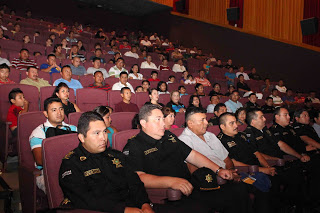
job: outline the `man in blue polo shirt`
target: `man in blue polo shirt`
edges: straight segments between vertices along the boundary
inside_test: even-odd
[[[230,112],[235,113],[238,108],[239,110],[239,108],[244,106],[238,101],[240,97],[239,94],[240,93],[236,90],[234,90],[231,94],[229,100],[225,102],[226,108],[227,106],[227,111]]]
[[[69,88],[72,88],[75,92],[75,96],[76,94],[76,90],[79,89],[83,88],[83,87],[79,81],[75,79],[72,79],[72,71],[70,67],[71,66],[66,65],[64,66],[63,66],[61,70],[61,74],[62,78],[58,79],[54,82],[53,86],[57,86],[59,83],[63,82],[67,84]]]

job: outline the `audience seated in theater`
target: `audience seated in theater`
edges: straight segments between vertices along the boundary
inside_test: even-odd
[[[152,43],[148,40],[148,36],[145,36],[143,40],[140,41],[140,45],[144,47],[148,47],[146,48],[152,47]]]
[[[68,45],[68,43],[66,39],[65,38],[61,40],[62,50],[63,48],[66,52],[67,54],[70,49],[71,49]],[[69,56],[68,57],[69,59]]]
[[[152,62],[152,57],[149,55],[147,55],[146,61],[142,62],[140,68],[143,69],[155,69],[155,70],[157,69],[156,65]]]
[[[210,58],[207,58],[205,61],[205,62],[202,67],[203,69],[204,71],[205,69],[205,74],[209,74],[209,71],[211,67],[212,67],[214,66],[210,65],[211,61]]]
[[[104,64],[106,63],[106,61],[102,56],[102,51],[99,47],[98,49],[95,49],[94,54],[94,55],[90,57],[90,61],[93,61],[94,58],[96,58],[100,59],[100,62]]]
[[[230,112],[235,113],[238,108],[243,107],[242,103],[238,101],[240,98],[239,92],[236,90],[234,90],[231,94],[229,100],[225,102],[226,108],[227,106],[227,111]]]
[[[221,92],[221,85],[219,83],[215,83],[213,86],[213,90],[210,91],[209,96],[211,96],[215,95],[220,96],[218,97],[224,96]]]
[[[138,59],[139,59],[139,55],[137,53],[137,47],[136,46],[132,46],[131,49],[131,51],[126,52],[124,55],[124,56],[131,57]]]
[[[69,101],[69,88],[66,83],[60,82],[56,87],[52,95],[52,97],[58,98],[61,100],[64,110],[65,115],[67,116],[71,113],[76,112],[82,112],[76,104]]]
[[[227,64],[226,62],[225,68],[230,69],[230,68],[237,69],[237,66],[233,65],[232,60],[230,59],[228,59]]]
[[[278,91],[277,89],[273,89],[271,95],[269,97],[273,98],[273,102],[274,106],[280,106],[284,103],[283,102],[280,96],[278,96]],[[297,99],[296,101],[298,102]],[[304,99],[303,100],[304,102]]]
[[[114,55],[119,52],[117,46],[113,45],[115,46],[111,46],[111,50],[107,52],[109,55]]]
[[[103,119],[107,129],[108,139],[109,145],[111,149],[112,147],[112,136],[113,134],[118,132],[118,131],[115,127],[111,125],[112,120],[110,115],[111,115],[112,112],[108,107],[104,106],[98,106],[92,111],[98,113]]]
[[[72,79],[72,71],[69,65],[64,65],[61,70],[61,74],[62,78],[56,80],[53,84],[53,86],[58,86],[59,83],[62,82],[69,86],[68,87],[73,89],[76,95],[76,90],[79,89],[83,88],[83,87],[79,81],[75,79]]]
[[[120,90],[125,87],[130,89],[132,93],[136,93],[135,92],[132,86],[128,81],[128,73],[126,72],[122,72],[120,73],[119,82],[115,83],[112,87],[112,90]]]
[[[52,47],[53,43],[53,40],[51,38],[47,38],[45,45],[47,47]]]
[[[35,61],[31,59],[29,59],[29,52],[28,50],[23,48],[23,49],[20,50],[19,54],[19,58],[16,58],[13,60],[11,62],[13,68],[23,71],[26,71],[28,66],[34,66],[38,67]]]
[[[270,82],[270,79],[269,78],[265,78],[265,83],[266,84],[262,85],[261,90],[262,88],[262,92],[272,92],[273,89],[275,89],[274,84],[273,86]]]
[[[251,80],[262,80],[262,79],[259,74],[258,75],[256,69],[254,66],[251,70],[251,74],[250,72],[249,77]]]
[[[214,67],[223,68],[224,67],[221,60],[219,59],[218,59],[215,65],[214,66]]]
[[[116,104],[115,107],[115,112],[139,112],[139,109],[137,105],[133,103],[131,103],[131,98],[132,94],[130,88],[126,87],[123,87],[120,91],[121,93],[122,101]]]
[[[93,67],[89,67],[86,72],[86,74],[93,74],[97,71],[99,71],[103,73],[103,77],[104,79],[109,77],[109,75],[107,71],[105,70],[107,69],[101,68],[101,60],[99,58],[95,57],[94,57],[92,61]]]
[[[170,107],[162,107],[161,111],[162,111],[164,118],[164,127],[167,131],[168,130],[176,128],[180,128],[176,125],[174,125],[175,118],[176,112]]]
[[[159,81],[157,85],[157,90],[159,95],[164,94],[169,94],[168,90],[167,89],[167,84],[163,81]]]
[[[204,87],[201,83],[197,83],[195,86],[196,93],[195,91],[194,95],[202,96],[206,96],[204,92]]]
[[[184,71],[183,73],[182,71],[182,76],[180,80],[180,84],[185,84],[185,81],[188,80],[188,71]]]
[[[70,67],[72,71],[72,74],[76,75],[81,76],[87,73],[85,68],[82,64],[81,66],[81,59],[78,57],[76,56],[72,58],[71,63],[72,64],[69,64]]]
[[[290,105],[298,103],[296,102],[294,97],[293,94],[293,90],[288,88],[286,92],[286,96],[285,94],[282,98],[282,100],[286,105]]]
[[[94,38],[104,40],[102,41],[107,40],[107,37],[105,33],[100,29],[96,32],[96,33],[94,37]]]
[[[165,57],[163,60],[162,58],[162,62],[160,66],[159,64],[158,70],[161,71],[172,71],[168,64],[168,61]]]
[[[62,59],[66,59],[66,57],[64,53],[62,53],[62,44],[56,44],[54,47],[53,55],[54,53],[56,57],[56,58],[61,60]]]
[[[210,96],[210,104],[208,105],[206,111],[207,109],[207,113],[214,113],[214,109],[217,104],[220,103],[220,96],[219,96],[215,94],[214,94]]]
[[[155,88],[151,88],[153,89],[150,89],[148,93],[149,93],[149,95],[150,101],[145,103],[146,104],[153,104],[158,105],[162,107],[164,107],[164,105],[163,104],[158,102],[159,100],[159,94],[157,89]]]
[[[118,58],[122,58],[121,55],[121,53],[119,52],[114,52],[116,53],[112,56],[114,57],[110,59],[108,63],[110,63],[113,64],[111,63],[115,64]]]
[[[38,69],[34,66],[30,66],[32,67],[28,67],[26,72],[28,77],[20,81],[20,85],[21,84],[31,85],[37,87],[40,93],[40,88],[42,87],[51,86],[48,81],[45,80],[41,78],[38,78]]]
[[[14,84],[15,82],[9,79],[10,69],[10,68],[6,63],[2,63],[1,65],[0,63],[0,85],[3,84]]]
[[[120,51],[121,49],[125,49],[130,50],[131,48],[131,47],[128,42],[128,40],[123,40],[123,45],[122,43],[119,47]]]
[[[176,81],[174,80],[176,80],[174,75],[170,75],[168,78],[168,81],[165,83],[169,84],[172,83],[176,83]]]
[[[188,74],[187,76],[187,80],[184,81],[184,84],[188,84],[186,85],[191,84],[196,84],[196,81],[191,74]]]
[[[232,85],[229,85],[228,87],[227,94],[226,92],[225,96],[229,97],[235,89],[236,88]]]
[[[109,76],[112,77],[119,78],[121,72],[128,72],[124,67],[124,62],[123,58],[118,58],[115,63],[115,66],[111,67],[109,70]]]
[[[275,87],[278,91],[282,93],[286,93],[287,88],[284,86],[284,82],[281,78],[281,80],[279,80],[278,85],[275,86]]]
[[[178,60],[183,59],[183,55],[180,53],[178,47],[177,49],[177,46],[171,54],[171,58],[173,61],[177,61]]]
[[[146,50],[142,50],[141,53],[141,55],[139,55],[139,58],[144,58],[142,59],[147,60],[147,55],[148,57],[147,52]]]
[[[143,92],[149,92],[150,86],[150,82],[147,80],[143,80],[141,85],[143,89]]]
[[[275,109],[273,102],[273,98],[271,97],[267,97],[265,101],[266,104],[261,107],[262,112],[265,114],[270,113],[274,113]]]
[[[228,86],[231,85],[235,85],[235,81],[236,75],[234,72],[234,70],[231,66],[225,74],[226,79],[228,80],[227,82]]]
[[[199,96],[197,95],[191,95],[189,99],[189,103],[188,106],[187,111],[189,107],[190,108],[194,107],[201,108],[205,113],[206,111],[206,109],[202,107],[201,101]]]
[[[212,53],[209,53],[209,58],[211,61],[212,62],[216,62],[217,61],[216,57],[215,59]]]
[[[4,35],[4,31],[3,28],[0,28],[0,39],[4,39],[5,40],[10,38],[6,35]]]
[[[186,48],[186,52],[183,53],[183,55],[184,59],[188,59],[193,57],[193,56],[190,52],[190,48]]]
[[[11,33],[14,35],[17,33],[21,32],[21,27],[19,23],[16,23],[14,26],[13,30],[11,30]]]
[[[256,100],[257,102],[257,95],[255,93],[251,93],[250,95],[249,93],[248,99],[249,101],[245,104],[244,108],[248,111],[250,111],[254,109],[258,109],[262,108],[257,104]]]
[[[313,121],[314,121],[312,126],[316,132],[319,138],[320,136],[320,111],[318,110],[316,111],[315,112],[313,116]]]
[[[196,53],[194,54],[194,58],[198,59],[202,59],[202,60],[206,58],[207,57],[203,54],[201,49],[198,49]]]
[[[29,108],[29,103],[25,98],[23,93],[24,92],[19,89],[21,88],[13,88],[9,93],[8,98],[9,96],[9,101],[11,105],[8,110],[7,115],[6,121],[11,123],[9,126],[13,136],[17,136],[17,128],[18,116],[23,113],[28,112]]]
[[[185,106],[181,103],[180,102],[180,95],[178,91],[176,90],[175,90],[170,93],[170,100],[166,105],[167,107],[171,107],[175,112],[184,112],[186,111]]]
[[[227,112],[227,108],[225,104],[223,103],[220,103],[216,104],[216,105],[214,109],[214,117],[210,118],[209,122],[208,120],[209,126],[215,125],[219,125],[219,119],[220,115],[221,115],[226,112]]]
[[[64,23],[61,22],[61,23],[56,26],[55,28],[51,29],[51,32],[57,33],[59,36],[63,34],[65,34],[65,30],[64,27],[65,29]]]
[[[134,64],[131,68],[130,70],[129,79],[144,80],[143,76],[140,72],[140,68],[139,68],[138,64]]]
[[[91,88],[100,89],[106,91],[107,91],[111,90],[111,86],[109,84],[105,83],[104,79],[103,74],[100,70],[96,70],[98,71],[95,71],[93,77],[94,81],[95,82],[91,84],[87,87]],[[98,61],[100,62],[99,59]]]
[[[78,40],[77,45],[78,45],[79,51],[86,52],[86,50],[84,46],[83,47],[83,43],[82,40]]]
[[[78,45],[74,44],[73,46],[72,44],[68,57],[68,59],[74,59],[72,58],[77,57],[82,61],[80,62],[85,62],[86,60],[85,56],[83,54],[79,53],[79,50]]]
[[[182,59],[178,59],[174,65],[173,64],[172,71],[177,73],[178,72],[182,72],[186,71],[186,69],[184,65],[183,66],[183,62]]]
[[[149,39],[151,41],[155,41],[160,39],[157,34],[158,33],[155,33],[151,35]]]
[[[61,72],[61,68],[58,64],[57,66],[56,60],[56,56],[53,54],[49,54],[47,57],[47,62],[46,64],[42,64],[40,67],[40,69],[41,71],[50,73],[50,75],[53,73],[59,73]]]
[[[160,79],[158,77],[158,72],[154,70],[151,72],[151,78],[148,79],[149,82],[154,81],[160,81]]]
[[[78,42],[78,39],[74,37],[74,33],[75,32],[71,31],[68,33],[68,37],[67,35],[66,40],[70,43],[74,43]]]
[[[137,87],[136,85],[135,92],[135,93],[144,92],[142,86],[138,85]]]
[[[309,97],[312,101],[312,103],[318,103],[316,104],[320,103],[320,101],[316,96],[316,91],[310,91],[308,99]],[[0,49],[1,51],[1,47]]]
[[[47,120],[45,123],[41,124],[33,130],[29,138],[30,145],[34,158],[36,165],[35,165],[37,169],[42,170],[43,169],[42,164],[43,166],[42,155],[42,143],[45,138],[47,138],[46,133],[49,128],[56,128],[57,126],[61,126],[60,129],[63,130],[67,130],[68,126],[72,131],[76,132],[77,130],[76,126],[66,124],[64,121],[65,115],[64,109],[60,99],[58,98],[50,97],[44,101],[44,110],[43,112]],[[43,174],[36,177],[36,184],[39,188],[45,192],[45,184]]]
[[[249,95],[249,94],[253,93],[253,90],[252,92],[250,88],[247,84],[246,82],[245,84],[244,76],[241,74],[238,76],[239,80],[237,83],[237,89],[238,91],[243,93],[243,97],[248,97]]]
[[[242,107],[236,110],[238,111],[235,112],[235,116],[237,121],[237,125],[239,126],[242,125],[246,125],[246,115],[247,111],[246,108]]]
[[[199,76],[198,76],[193,79],[197,82],[195,83],[199,83],[206,87],[208,86],[212,86],[211,85],[210,81],[206,78],[205,77],[205,71],[203,70],[199,70]]]
[[[29,35],[28,35],[24,35],[22,41],[24,44],[32,43],[30,42],[31,40]]]
[[[246,80],[250,80],[250,79],[247,73],[244,72],[244,67],[242,66],[241,65],[237,73],[236,74],[237,78],[239,78],[239,75],[243,75],[245,81]]]
[[[180,97],[184,95],[188,95],[186,92],[186,88],[182,85],[181,84],[178,88],[178,91],[180,95]]]
[[[305,97],[304,97],[302,92],[300,91],[296,91],[296,97],[294,98],[297,103],[304,103],[305,101]]]
[[[8,65],[8,66],[12,66],[10,62],[5,58],[0,57],[0,64],[3,64],[4,63]],[[2,50],[1,45],[0,47],[0,54],[1,56]]]

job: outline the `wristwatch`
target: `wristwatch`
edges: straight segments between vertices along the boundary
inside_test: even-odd
[[[220,168],[216,170],[215,174],[218,175],[218,173],[219,173],[221,169],[224,169],[222,167],[218,167]]]

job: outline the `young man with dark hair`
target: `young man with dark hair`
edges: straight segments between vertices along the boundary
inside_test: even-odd
[[[218,103],[214,108],[214,112],[212,112],[216,115],[215,116],[211,118],[208,122],[209,122],[209,125],[219,125],[219,119],[220,115],[226,112],[227,112],[227,108],[225,104],[223,103]]]
[[[81,62],[85,62],[86,60],[85,56],[79,53],[79,49],[78,45],[74,44],[74,46],[73,44],[70,50],[70,52],[68,58],[69,59],[74,59],[72,58],[77,57],[79,58]]]
[[[106,62],[105,58],[102,57],[102,52],[103,54],[102,49],[98,48],[96,50],[95,48],[94,54],[96,55],[91,56],[90,59],[92,62],[94,58],[98,58],[101,63],[103,64],[107,63]]]
[[[94,83],[89,85],[88,87],[90,88],[101,89],[105,91],[107,91],[111,90],[111,88],[109,84],[105,83],[103,76],[103,73],[99,70],[95,72],[94,71],[93,80],[94,78]]]
[[[121,71],[119,78],[119,82],[115,83],[112,87],[112,90],[120,90],[125,87],[130,89],[132,93],[136,93],[135,92],[132,86],[128,81],[128,73],[124,71],[122,73]]]
[[[93,74],[97,71],[101,71],[103,73],[103,77],[104,79],[109,77],[109,75],[107,71],[105,70],[107,69],[102,68],[101,65],[101,61],[98,57],[94,57],[92,60],[93,67],[89,67],[86,72],[86,74],[90,74],[95,75]]]
[[[19,54],[19,58],[15,58],[15,59],[11,61],[12,66],[16,69],[23,71],[26,71],[28,66],[36,66],[38,69],[38,67],[35,61],[31,59],[29,59],[29,51],[27,49],[23,48],[24,49],[21,49]]]
[[[256,109],[260,109],[261,107],[256,103],[257,99],[257,97],[255,93],[251,93],[248,97],[249,101],[246,103],[244,107],[246,108],[246,111],[248,111]]]
[[[112,77],[118,78],[120,77],[120,73],[123,72],[127,72],[128,74],[128,72],[124,67],[124,59],[122,58],[118,58],[115,63],[115,66],[111,67],[108,72],[109,72],[109,76]]]
[[[269,113],[274,113],[275,109],[275,108],[273,104],[273,98],[271,97],[267,97],[265,101],[266,104],[261,107],[261,109],[264,114]]]
[[[15,82],[9,79],[10,69],[10,67],[5,63],[1,64],[0,65],[0,85],[3,84],[14,84]]]
[[[26,71],[27,76],[28,77],[20,81],[20,85],[21,84],[31,85],[37,87],[40,93],[40,88],[43,87],[47,86],[51,86],[48,81],[45,80],[41,78],[38,78],[38,70],[35,66],[31,66],[27,68],[27,73]]]
[[[49,72],[51,76],[52,73],[60,73],[61,71],[61,67],[57,65],[56,60],[56,56],[53,54],[49,54],[47,57],[47,64],[43,64],[40,66],[40,70],[45,72]]]
[[[229,100],[225,102],[226,108],[227,106],[227,111],[230,112],[235,113],[237,109],[241,108],[242,107],[243,107],[242,103],[238,101],[240,98],[239,92],[236,90],[232,91],[232,92],[230,96],[230,99]]]
[[[69,64],[69,65],[72,71],[72,74],[80,76],[84,76],[82,75],[86,74],[86,70],[84,66],[82,65],[81,64],[81,60],[78,56],[74,56],[71,61],[73,63]]]
[[[131,95],[132,97],[131,89],[127,87],[122,87],[120,91],[121,93],[122,101],[115,105],[115,112],[139,112],[139,109],[137,105],[133,103],[131,103]]]

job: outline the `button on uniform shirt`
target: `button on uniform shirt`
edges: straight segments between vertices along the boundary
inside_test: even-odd
[[[283,127],[280,125],[276,123],[274,125],[269,128],[269,129],[276,139],[284,142],[287,144],[299,153],[306,153],[306,146],[305,144],[300,138],[295,131],[292,126],[289,125],[285,127]]]
[[[217,136],[227,150],[228,150],[230,158],[243,163],[250,165],[260,165],[260,164],[254,153],[258,151],[247,139],[245,134],[240,132],[236,135],[233,137],[227,135],[222,132],[220,132],[218,136]]]
[[[76,208],[107,212],[124,212],[125,207],[132,207],[141,208],[144,203],[150,203],[149,199],[143,184],[137,174],[131,170],[126,166],[125,157],[123,154],[115,150],[107,149],[103,152],[97,154],[89,153],[81,144],[63,158],[59,173],[59,183],[66,199],[62,203]]]
[[[294,130],[299,137],[302,136],[309,136],[307,137],[311,138],[319,143],[320,143],[320,139],[317,133],[312,126],[303,124],[296,122],[294,122],[293,125],[292,124]]]
[[[215,163],[220,167],[226,168],[225,167],[226,165],[224,161],[228,156],[228,152],[218,139],[213,133],[207,132],[203,135],[205,140],[206,141],[204,141],[195,134],[194,134],[187,126],[179,137],[179,139],[189,146],[192,149],[197,151],[202,154]]]
[[[190,179],[190,173],[185,162],[184,162],[192,150],[192,149],[180,140],[173,134],[169,131],[166,130],[163,137],[159,140],[154,139],[141,130],[140,133],[133,138],[129,139],[126,145],[123,150],[123,153],[128,156],[128,161],[135,172],[136,171],[142,171],[151,174],[159,176],[165,176],[178,177],[186,179]]]
[[[272,134],[265,126],[261,131],[256,128],[249,125],[244,132],[252,145],[255,146],[258,151],[267,155],[280,158],[283,158],[283,153],[278,145],[279,140],[275,137]]]
[[[233,101],[229,99],[229,100],[225,102],[226,108],[227,106],[227,111],[230,112],[235,113],[237,109],[241,108],[242,107],[243,107],[242,103],[238,101],[236,102]]]

